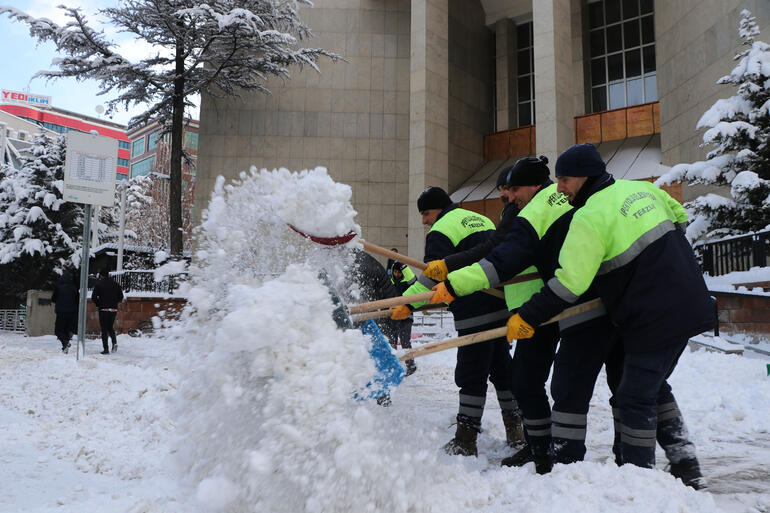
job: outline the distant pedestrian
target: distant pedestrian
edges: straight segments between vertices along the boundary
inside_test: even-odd
[[[99,321],[101,329],[101,336],[103,344],[103,351],[101,354],[110,354],[108,343],[108,336],[112,341],[112,352],[116,352],[118,347],[116,336],[113,326],[117,313],[117,306],[123,299],[123,293],[121,287],[110,277],[106,269],[99,270],[99,279],[95,285],[92,294],[92,300],[96,306],[99,312]]]
[[[54,331],[56,336],[61,343],[63,353],[67,354],[70,347],[70,341],[73,335],[77,330],[77,317],[79,301],[79,290],[71,275],[68,271],[64,271],[58,281],[53,293],[51,300],[55,305],[56,318]]]

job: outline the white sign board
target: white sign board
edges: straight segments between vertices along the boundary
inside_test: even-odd
[[[63,199],[66,201],[110,207],[114,205],[115,182],[118,147],[118,141],[108,137],[74,131],[68,131],[67,136],[67,146],[65,163]]]

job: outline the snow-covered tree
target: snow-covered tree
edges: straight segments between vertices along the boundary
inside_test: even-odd
[[[730,186],[730,199],[710,193],[686,204],[693,220],[687,231],[690,240],[703,235],[737,234],[764,229],[770,225],[770,147],[767,142],[770,135],[770,45],[753,39],[760,33],[756,21],[749,11],[743,9],[739,26],[739,34],[744,43],[734,59],[739,63],[731,73],[719,79],[716,83],[737,86],[736,94],[728,98],[719,100],[706,111],[697,123],[696,129],[707,129],[703,135],[703,145],[714,147],[707,155],[707,160],[688,164],[678,164],[655,182],[659,185],[667,185],[677,181]]]
[[[170,222],[170,248],[173,255],[180,256],[183,250],[181,191],[184,110],[191,106],[190,97],[204,91],[214,96],[237,96],[240,91],[270,92],[264,82],[271,76],[288,78],[290,65],[308,65],[317,70],[316,62],[322,55],[335,59],[339,56],[321,49],[300,47],[300,42],[312,36],[310,29],[299,19],[299,4],[313,5],[307,0],[216,0],[205,2],[198,0],[124,0],[120,6],[98,11],[121,31],[129,33],[158,49],[158,54],[133,63],[116,52],[115,45],[90,26],[80,9],[61,6],[71,21],[61,27],[46,18],[37,19],[12,7],[0,7],[0,11],[29,25],[31,35],[41,42],[53,42],[64,57],[55,61],[58,70],[40,72],[36,74],[48,78],[73,77],[79,80],[94,79],[100,84],[100,94],[118,90],[118,96],[106,102],[108,115],[118,107],[148,103],[150,107],[145,113],[132,119],[129,128],[158,120],[172,136],[169,200]]]
[[[116,190],[116,204],[108,213],[116,219],[119,219],[120,205],[120,199],[122,188],[126,188],[126,207],[125,220],[126,244],[148,247],[158,251],[169,252],[169,220],[168,209],[169,181],[167,176],[153,172],[147,175],[142,175],[120,182]],[[190,210],[186,209],[183,213],[183,230],[187,235],[192,231]],[[183,204],[190,205],[192,200],[191,193],[192,188],[183,189],[184,199]],[[113,235],[118,236],[116,231]]]
[[[7,294],[24,298],[28,289],[50,289],[63,269],[78,267],[80,262],[84,212],[81,205],[64,201],[62,197],[65,150],[65,137],[50,138],[42,133],[34,137],[32,146],[21,153],[19,170],[5,165],[0,173],[0,288]]]

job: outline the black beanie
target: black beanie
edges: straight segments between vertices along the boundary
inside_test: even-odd
[[[432,209],[443,209],[451,205],[452,201],[448,194],[441,187],[429,187],[422,192],[417,201],[418,212],[421,212]]]
[[[555,174],[558,178],[560,176],[583,177],[600,176],[606,172],[606,166],[601,156],[594,145],[590,143],[572,145],[558,157],[555,168]]]
[[[504,168],[500,173],[497,180],[496,187],[498,189],[502,186],[507,186],[508,175],[514,166],[512,165]]]
[[[544,155],[539,157],[528,157],[520,159],[512,166],[507,178],[507,184],[509,187],[514,186],[533,186],[542,184],[550,177],[550,171],[547,166],[548,160]]]

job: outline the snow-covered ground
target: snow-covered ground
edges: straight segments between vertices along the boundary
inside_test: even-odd
[[[665,457],[659,453],[659,470],[651,471],[630,467],[617,468],[610,460],[612,429],[606,384],[598,386],[590,412],[587,463],[556,467],[551,475],[537,476],[531,467],[512,469],[498,467],[497,461],[507,454],[497,403],[490,391],[478,459],[442,455],[439,448],[454,433],[450,425],[456,409],[452,350],[418,359],[419,370],[394,391],[390,409],[349,401],[350,416],[368,414],[374,424],[384,423],[394,429],[383,435],[379,430],[367,445],[367,432],[348,433],[358,441],[351,450],[366,450],[369,454],[350,454],[352,461],[337,453],[339,467],[382,457],[398,463],[382,470],[375,484],[387,495],[398,496],[402,507],[372,503],[368,511],[522,511],[541,512],[688,511],[767,512],[770,508],[770,380],[766,375],[766,360],[702,352],[686,352],[671,380],[697,448],[711,491],[694,492],[664,473]],[[162,338],[120,338],[118,354],[99,356],[100,342],[88,341],[86,357],[78,363],[72,354],[63,356],[54,337],[29,338],[0,333],[2,392],[0,396],[0,512],[128,512],[213,511],[212,498],[217,492],[190,488],[175,455],[175,437],[186,430],[173,415],[186,360],[180,353],[180,342]],[[326,503],[327,511],[346,511],[346,498]],[[266,488],[260,491],[264,496],[299,492]],[[303,450],[325,454],[328,449],[311,445]],[[428,474],[418,478],[408,467],[413,466]],[[205,440],[188,439],[187,444],[206,444]],[[355,479],[340,478],[340,482],[353,486]],[[236,448],[245,453],[255,448],[245,445]],[[266,511],[258,509],[227,509],[222,511]],[[264,420],[255,414],[255,428]],[[370,494],[354,488],[347,493]],[[391,458],[401,452],[412,457]]]
[[[453,436],[458,397],[453,377],[455,350],[420,357],[417,372],[392,391],[392,407],[353,398],[374,376],[368,340],[359,330],[339,331],[332,319],[333,306],[328,290],[317,278],[323,267],[333,284],[343,283],[350,254],[343,248],[321,248],[288,229],[287,223],[321,236],[359,232],[350,203],[350,187],[333,183],[323,169],[305,173],[244,173],[234,185],[219,179],[198,234],[198,247],[184,292],[190,305],[181,318],[152,337],[120,336],[118,353],[100,356],[101,342],[90,339],[84,359],[62,354],[54,337],[28,338],[0,333],[0,512],[259,513],[466,513],[729,512],[770,512],[770,385],[765,356],[747,352],[740,356],[701,352],[685,353],[671,380],[699,455],[710,490],[695,492],[667,474],[662,452],[656,470],[614,466],[610,452],[613,431],[606,384],[598,384],[589,416],[587,461],[555,468],[548,476],[535,475],[533,467],[501,468],[498,462],[508,454],[497,400],[490,388],[477,459],[445,455],[440,447]],[[426,328],[415,325],[419,344],[452,334],[451,326]]]

